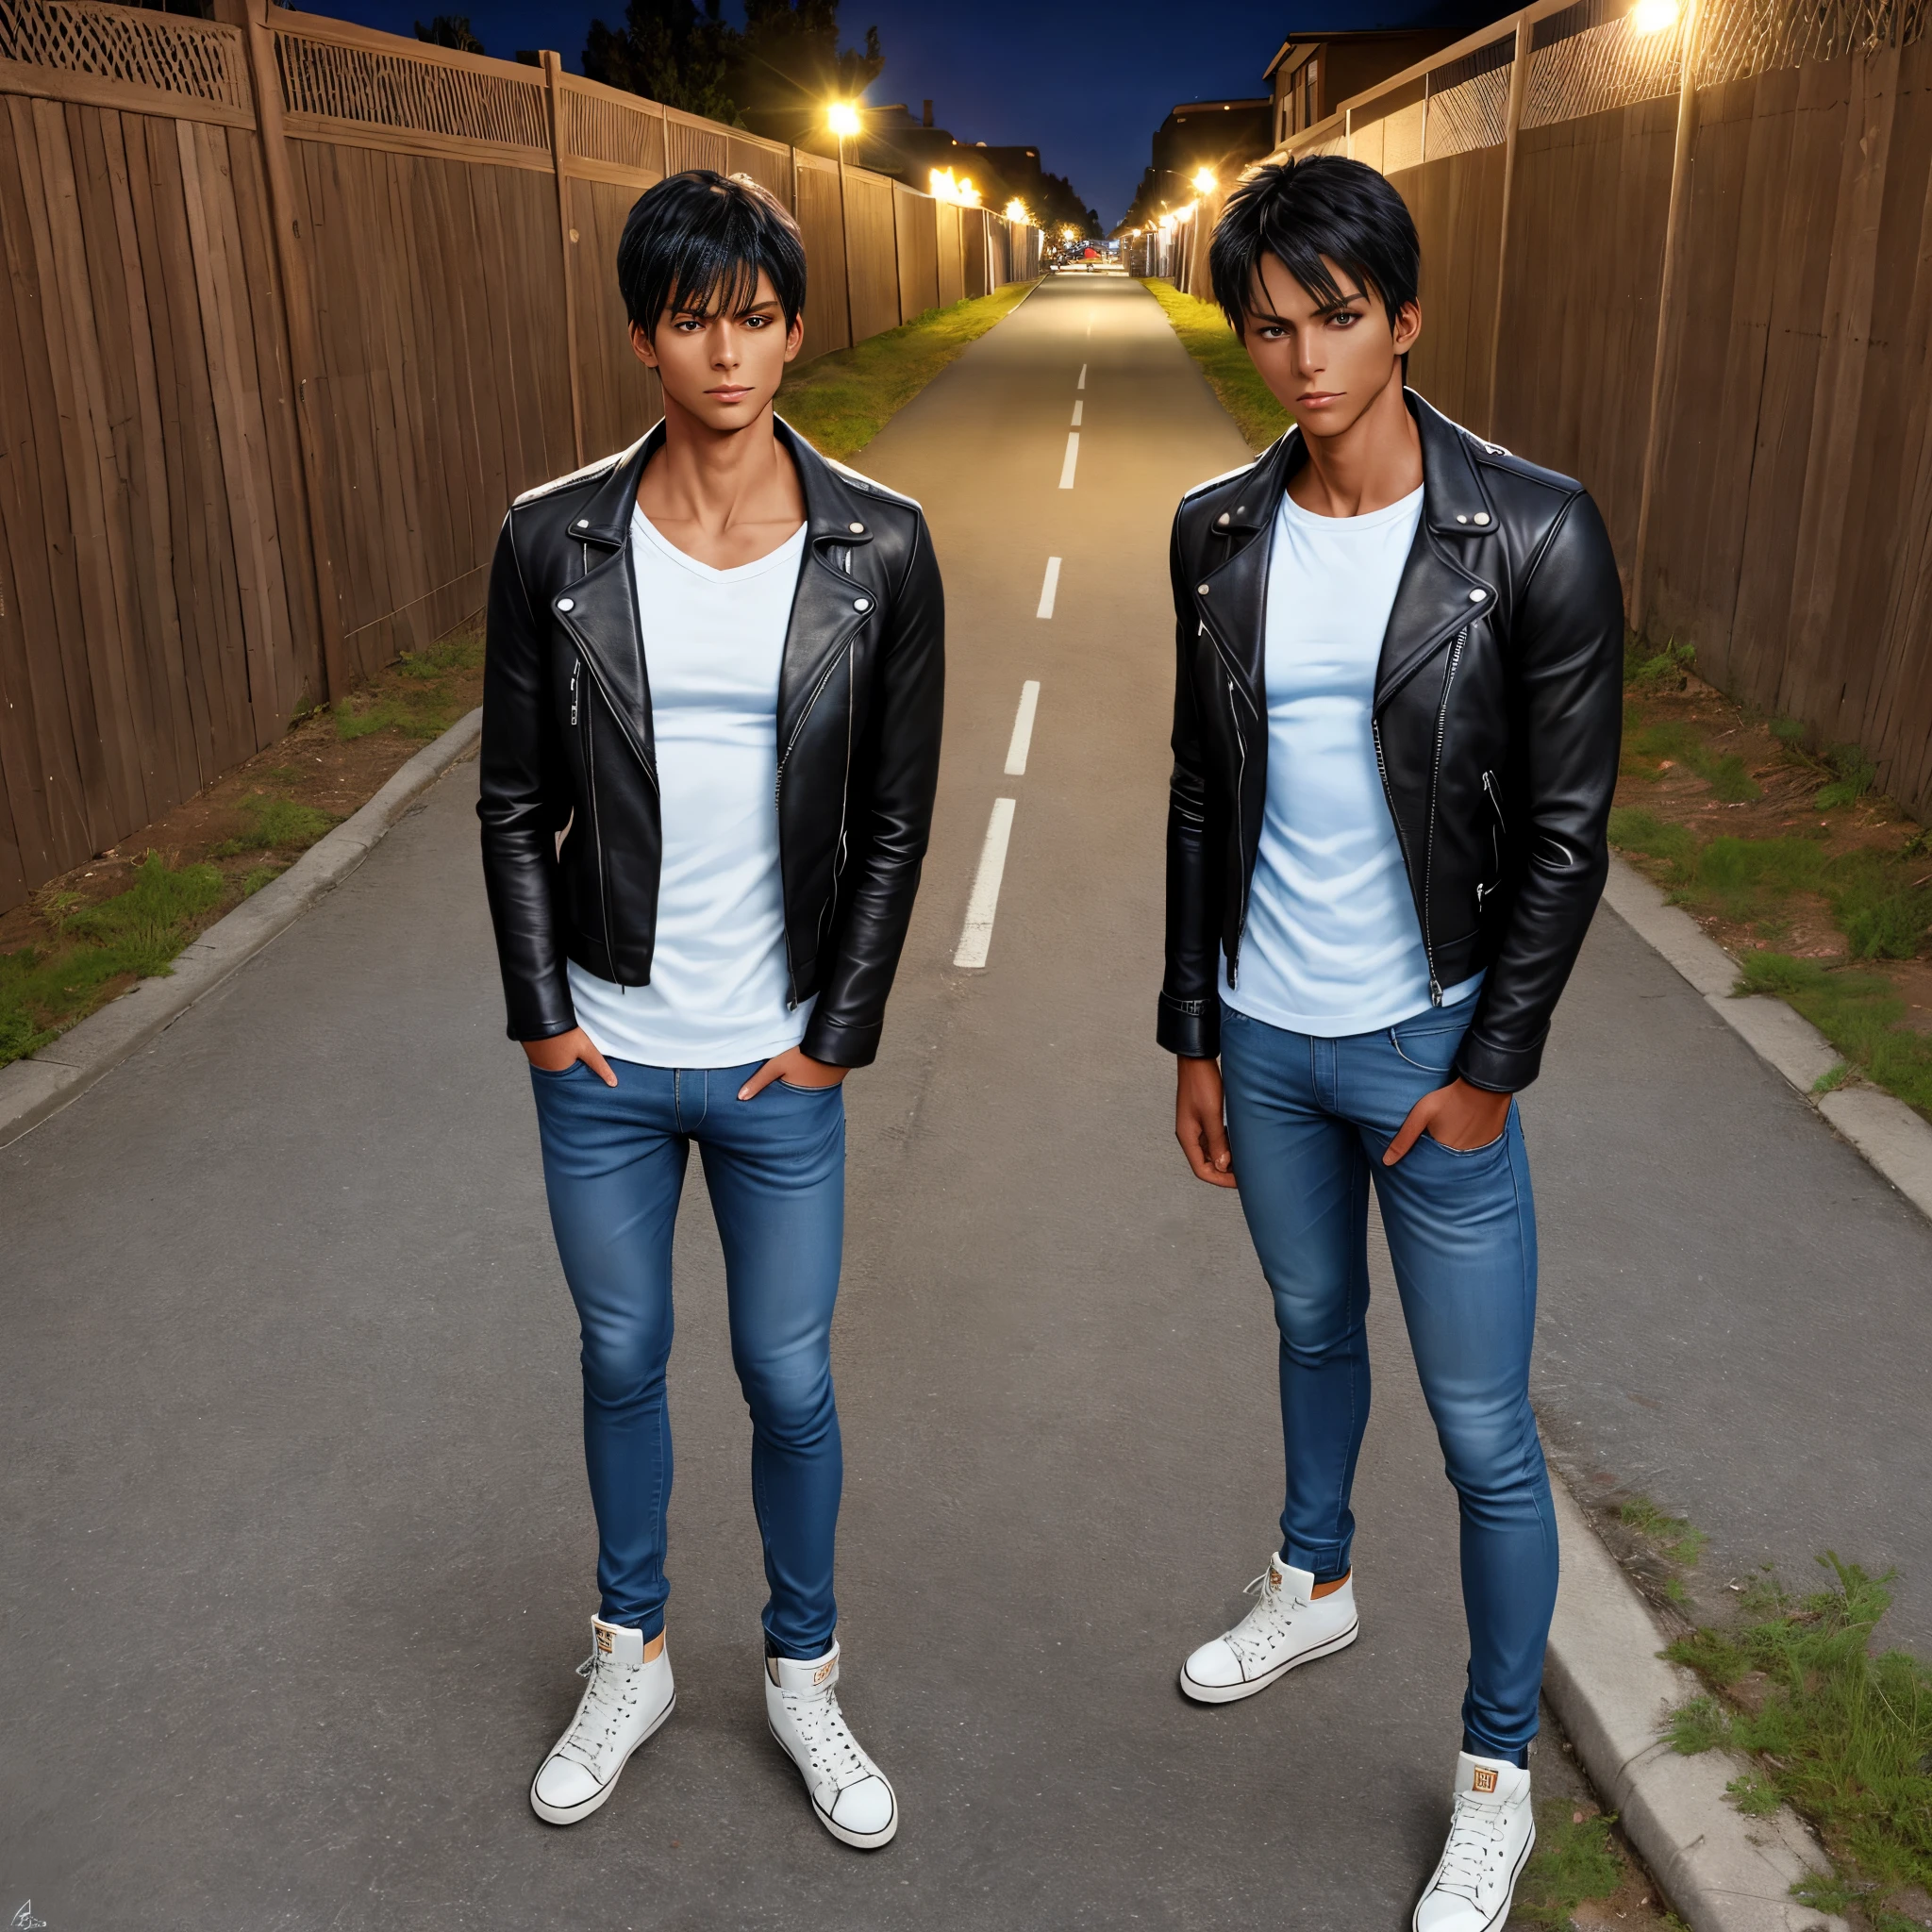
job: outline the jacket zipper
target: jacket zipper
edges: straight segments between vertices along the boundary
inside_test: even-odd
[[[1241,804],[1245,772],[1245,736],[1241,726],[1236,703],[1236,685],[1230,676],[1226,681],[1229,699],[1231,722],[1235,732],[1239,753],[1237,778],[1235,821],[1238,843],[1244,841],[1245,831]],[[1228,960],[1228,983],[1231,989],[1238,986],[1239,956],[1244,936],[1252,873],[1243,853],[1242,875],[1243,881],[1234,951]]]
[[[1457,638],[1446,671],[1440,708],[1431,773],[1424,875],[1423,908],[1423,928],[1432,1007],[1441,1007],[1442,991],[1434,961],[1430,910],[1432,899],[1433,845],[1438,808],[1441,758],[1446,730],[1446,717],[1454,677],[1469,633],[1466,627]]]
[[[778,761],[774,783],[774,810],[782,811],[782,790],[786,765],[818,701],[835,671],[850,650],[849,638],[844,647],[836,654],[816,683]],[[784,923],[789,989],[788,1012],[801,1004],[792,953],[789,917]],[[842,841],[847,794],[849,790],[850,748],[850,713],[848,706],[848,742],[845,775],[841,794],[841,836]],[[780,826],[782,865],[782,816]]]
[[[594,730],[591,719],[586,710],[581,724],[593,846],[593,854],[598,884],[600,906],[608,962],[610,966],[612,979],[616,977],[616,952],[601,834],[601,817],[598,806],[595,774]],[[574,721],[577,715],[574,698]]]
[[[571,714],[570,721],[574,728],[579,724],[579,680],[584,662],[580,656],[574,664],[570,685]]]

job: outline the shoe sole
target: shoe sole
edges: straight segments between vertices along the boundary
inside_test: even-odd
[[[533,1779],[529,1793],[529,1802],[534,1812],[543,1822],[556,1825],[569,1825],[587,1818],[602,1807],[611,1795],[630,1757],[658,1733],[675,1710],[675,1690],[664,1708],[634,1743],[605,1785],[576,1807],[561,1807],[550,1806],[537,1796],[536,1785],[550,1758],[546,1757]]]
[[[1536,1842],[1536,1832],[1532,1816],[1530,1831],[1512,1873],[1504,1897],[1496,1913],[1485,1921],[1478,1932],[1495,1932],[1507,1923],[1513,1905],[1513,1892]],[[1411,1932],[1417,1932],[1421,1903],[1419,1899],[1411,1919]]]
[[[1189,1677],[1184,1663],[1179,1674],[1179,1686],[1183,1693],[1192,1701],[1208,1705],[1221,1705],[1243,1700],[1266,1690],[1293,1669],[1332,1655],[1352,1644],[1358,1635],[1358,1622],[1339,1636],[1295,1656],[1263,1676],[1236,1685],[1223,1687],[1203,1685]]]
[[[814,1816],[828,1833],[840,1841],[851,1847],[862,1850],[876,1850],[892,1840],[900,1823],[894,1791],[892,1818],[881,1831],[870,1834],[855,1832],[840,1824],[820,1808],[803,1772],[775,1729],[768,1722],[768,1731],[784,1757],[806,1783]]]

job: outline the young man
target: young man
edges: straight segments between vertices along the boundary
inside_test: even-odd
[[[1171,544],[1178,652],[1160,1042],[1178,1057],[1177,1136],[1197,1176],[1240,1194],[1275,1307],[1287,1479],[1280,1535],[1247,1618],[1186,1659],[1180,1688],[1205,1704],[1242,1699],[1355,1641],[1349,1492],[1368,1410],[1366,1211],[1374,1182],[1418,1368],[1461,1508],[1461,1571],[1472,1647],[1448,1844],[1413,1916],[1414,1932],[1485,1932],[1501,1924],[1534,1837],[1526,1765],[1558,1569],[1549,1488],[1528,1395],[1537,1241],[1516,1093],[1528,1085],[1607,873],[1606,824],[1618,760],[1623,616],[1616,565],[1598,512],[1579,486],[1481,441],[1405,389],[1406,357],[1420,334],[1418,237],[1401,198],[1374,170],[1337,157],[1262,167],[1232,195],[1210,248],[1214,295],[1296,426],[1255,463],[1186,496]]]
[[[663,1570],[672,1456],[665,1408],[674,1227],[691,1141],[698,1142],[724,1254],[733,1357],[753,1421],[752,1486],[771,1596],[762,1612],[767,1717],[830,1834],[861,1849],[885,1844],[899,1824],[894,1791],[841,1716],[833,1568],[842,1465],[827,1345],[841,1257],[845,1073],[873,1060],[925,850],[940,754],[944,618],[940,575],[919,506],[821,458],[773,413],[783,369],[800,350],[807,266],[797,227],[780,204],[748,181],[692,171],[658,183],[631,210],[616,263],[636,355],[661,379],[665,419],[631,449],[518,499],[502,528],[490,591],[481,792],[484,861],[512,1037],[529,1059],[553,1227],[581,1325],[586,1457],[601,1549],[588,1689],[529,1790],[539,1817],[568,1825],[605,1804],[627,1758],[673,1712]]]

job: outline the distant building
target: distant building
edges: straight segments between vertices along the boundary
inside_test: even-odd
[[[1311,27],[1291,31],[1263,75],[1271,87],[1271,125],[1267,146],[1272,149],[1333,114],[1343,101],[1464,37],[1507,10],[1499,5],[1465,5],[1437,11],[1431,25],[1368,29],[1327,30]]]
[[[1246,166],[1267,154],[1274,143],[1272,137],[1272,100],[1266,96],[1189,102],[1176,105],[1153,135],[1151,161],[1121,226],[1144,225],[1157,220],[1164,208],[1184,206],[1195,196],[1193,179],[1205,168],[1221,182],[1231,182]]]

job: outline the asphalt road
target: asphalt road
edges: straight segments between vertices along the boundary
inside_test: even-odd
[[[899,1788],[902,1836],[870,1859],[830,1841],[763,1728],[747,1424],[727,1359],[719,1253],[695,1166],[681,1224],[670,1626],[680,1708],[595,1819],[563,1833],[532,1819],[524,1789],[579,1690],[595,1544],[580,1463],[575,1331],[544,1218],[527,1077],[503,1026],[475,853],[474,765],[457,768],[349,883],[142,1056],[0,1157],[8,1402],[1,1424],[0,1905],[69,1927],[756,1927],[1399,1926],[1440,1842],[1463,1674],[1454,1513],[1382,1267],[1372,1325],[1379,1403],[1357,1481],[1359,1644],[1245,1706],[1201,1711],[1173,1688],[1179,1657],[1228,1618],[1273,1543],[1280,1481],[1272,1324],[1235,1200],[1192,1182],[1171,1141],[1172,1064],[1153,1044],[1171,664],[1164,536],[1179,491],[1245,458],[1242,444],[1138,285],[1099,279],[1046,285],[891,423],[863,466],[925,502],[948,582],[949,738],[931,860],[879,1064],[852,1080],[848,1265],[834,1344],[847,1464],[840,1577],[847,1712]],[[1717,1539],[1707,1563],[1804,1562],[1822,1539],[1932,1578],[1923,1508],[1929,1233],[1606,912],[1528,1110],[1544,1219],[1543,1419],[1568,1465],[1691,1512]],[[952,964],[990,813],[1013,800],[1011,840],[985,970]],[[1041,687],[1024,775],[1005,772],[1023,683]],[[1062,558],[1053,616],[1037,616],[1048,557]],[[1084,405],[1072,488],[1060,489],[1074,403]]]

